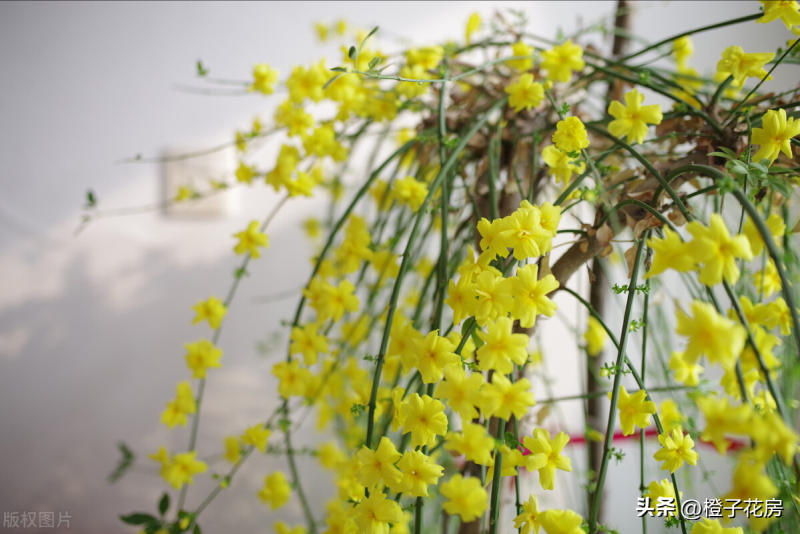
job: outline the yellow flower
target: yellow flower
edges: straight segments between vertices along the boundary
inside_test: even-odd
[[[648,124],[659,125],[663,117],[660,105],[641,105],[645,97],[635,89],[624,95],[626,106],[616,100],[611,102],[607,112],[616,119],[608,124],[608,131],[613,135],[620,138],[627,137],[631,143],[642,143],[647,135]]]
[[[579,163],[569,157],[566,152],[560,150],[554,145],[549,145],[542,150],[542,160],[548,165],[555,176],[557,182],[563,182],[565,186],[571,179],[573,173],[582,173],[585,169],[585,163],[581,162]]]
[[[218,329],[227,311],[224,302],[213,296],[205,301],[201,301],[191,308],[197,313],[191,324],[196,324],[206,319],[210,327],[215,330]]]
[[[475,315],[478,325],[482,327],[495,318],[507,314],[513,305],[513,297],[510,279],[505,278],[494,272],[487,270],[482,272],[475,278],[476,292],[478,296],[477,303],[475,310]]]
[[[533,56],[534,48],[520,41],[512,45],[512,56]],[[519,59],[507,61],[507,64],[514,69],[520,71],[526,71],[531,69],[533,65],[533,61],[532,57],[527,59]]]
[[[773,21],[779,19],[784,23],[787,29],[791,29],[794,26],[800,25],[800,6],[795,0],[781,0],[775,1],[759,0],[764,8],[764,15],[755,21],[758,23],[768,23]]]
[[[445,439],[445,449],[464,455],[467,461],[472,461],[480,465],[489,465],[492,461],[491,454],[495,447],[495,441],[488,433],[483,425],[465,422],[461,432],[448,432]]]
[[[693,301],[691,307],[694,317],[689,316],[681,310],[677,310],[677,324],[676,333],[688,337],[689,341],[683,357],[688,363],[695,364],[702,355],[706,355],[710,362],[724,364],[735,361],[743,349],[746,338],[746,332],[744,327],[719,314],[711,304],[700,301]]]
[[[431,70],[436,68],[444,57],[444,49],[440,46],[430,46],[417,49],[410,49],[405,52],[406,59],[409,65],[419,65],[425,70]]]
[[[521,534],[539,534],[540,529],[538,499],[532,494],[527,501],[522,504],[522,512],[514,518],[514,527],[520,530]]]
[[[776,292],[781,291],[782,286],[780,277],[774,262],[771,258],[766,264],[763,270],[758,272],[754,273],[752,277],[754,285],[757,291],[765,297],[769,297]]]
[[[467,44],[470,44],[472,35],[479,30],[482,21],[480,16],[477,12],[471,14],[467,22],[465,32],[465,40]]]
[[[390,528],[390,524],[399,524],[404,520],[403,512],[399,504],[393,500],[387,499],[385,494],[379,491],[370,492],[370,496],[362,500],[353,510],[359,534],[389,534]]]
[[[268,236],[260,231],[258,221],[251,221],[248,226],[247,229],[234,235],[239,241],[233,250],[237,254],[249,253],[253,259],[259,258],[261,254],[258,247],[268,247],[269,243]]]
[[[259,91],[264,94],[268,95],[274,92],[274,85],[278,82],[279,72],[275,69],[266,64],[256,64],[253,68],[253,76],[254,80],[249,89],[251,91]]]
[[[767,75],[767,71],[763,68],[765,64],[772,60],[776,54],[772,53],[745,53],[741,47],[737,46],[729,46],[723,51],[721,60],[717,63],[717,70],[724,73],[730,74],[738,83],[742,83],[747,77],[763,78]]]
[[[505,258],[508,254],[508,247],[503,236],[501,235],[504,230],[504,224],[502,219],[495,219],[491,222],[485,218],[481,218],[476,227],[477,230],[482,237],[479,243],[479,245],[483,251],[489,251],[493,254]]]
[[[555,472],[557,468],[568,472],[572,471],[570,458],[561,454],[565,445],[570,441],[567,433],[559,432],[552,440],[548,430],[536,427],[532,437],[526,437],[522,440],[524,445],[531,453],[527,458],[527,466],[528,471],[538,470],[541,488],[547,490],[554,490]]]
[[[197,451],[175,454],[170,460],[168,456],[161,458],[162,462],[161,476],[175,489],[179,489],[186,484],[193,484],[193,475],[205,472],[207,469],[207,465],[204,461],[196,460]],[[163,454],[167,454],[164,449]]]
[[[677,64],[685,66],[688,59],[690,57],[694,54],[694,49],[692,41],[689,36],[683,36],[672,41],[673,56],[675,57]]]
[[[585,63],[582,57],[583,51],[580,46],[573,44],[570,39],[562,45],[554,47],[550,50],[543,52],[541,68],[547,71],[547,77],[551,80],[565,82],[569,81],[573,71],[578,71],[584,68]]]
[[[191,387],[188,381],[184,381],[177,384],[176,391],[176,398],[168,403],[166,408],[161,417],[161,422],[170,428],[172,428],[177,425],[186,426],[187,422],[187,416],[196,413],[196,405]]]
[[[393,196],[398,203],[408,205],[414,213],[419,210],[428,194],[428,189],[425,183],[419,181],[414,178],[409,176],[395,181],[393,185],[392,192]]]
[[[453,323],[457,325],[465,318],[474,314],[477,294],[475,287],[471,280],[471,277],[462,275],[456,283],[451,279],[448,283],[448,297],[445,302],[453,311]]]
[[[396,465],[402,472],[402,479],[396,486],[397,491],[409,494],[416,497],[428,497],[428,492],[427,487],[431,484],[437,484],[438,480],[443,475],[443,467],[431,461],[429,457],[420,451],[406,451]]]
[[[265,181],[268,185],[272,185],[275,192],[279,192],[280,188],[290,182],[299,162],[301,159],[299,151],[296,147],[288,145],[282,145],[279,152],[274,169],[265,175]]]
[[[544,89],[541,83],[533,81],[533,74],[526,73],[520,76],[519,80],[515,83],[509,85],[505,88],[505,92],[509,95],[509,105],[513,108],[515,112],[519,112],[524,109],[529,110],[540,105],[544,97]]]
[[[481,487],[480,480],[474,477],[465,478],[460,474],[455,474],[445,483],[440,486],[440,493],[447,498],[443,505],[444,510],[450,515],[459,515],[463,523],[467,523],[481,517],[487,508],[489,499],[486,490]]]
[[[456,348],[448,339],[438,335],[438,330],[434,330],[427,335],[423,340],[417,342],[417,353],[418,355],[417,366],[421,374],[423,383],[428,384],[439,382],[442,378],[444,368],[460,363],[460,357],[453,352]]]
[[[177,193],[174,199],[175,202],[179,202],[195,197],[196,195],[195,191],[191,187],[187,186],[179,186]]]
[[[664,239],[653,238],[647,239],[647,246],[651,248],[655,253],[650,270],[645,275],[645,279],[658,275],[670,267],[680,272],[686,272],[695,268],[696,262],[693,256],[690,252],[689,244],[682,241],[679,234],[673,231],[668,228],[664,228]]]
[[[293,528],[289,527],[285,522],[279,521],[275,522],[273,526],[277,534],[306,534],[306,529],[303,525],[298,525]]]
[[[583,521],[580,515],[571,510],[560,510],[550,509],[539,514],[538,519],[540,524],[547,534],[580,534],[584,532],[580,527]]]
[[[731,236],[723,218],[717,213],[710,215],[709,227],[704,227],[699,221],[692,221],[687,226],[687,230],[695,238],[689,243],[688,250],[697,262],[703,264],[700,272],[699,281],[704,284],[710,286],[720,283],[723,279],[730,284],[735,284],[738,280],[740,273],[736,263],[736,257],[749,260],[753,258],[748,239],[743,235]]]
[[[721,498],[723,506],[729,507],[737,501],[743,503],[749,499],[764,501],[775,497],[780,492],[768,475],[765,474],[763,465],[755,461],[752,454],[745,453],[740,456],[733,474],[733,488]],[[774,518],[758,517],[750,514],[750,526],[757,532],[763,531]]]
[[[513,416],[520,420],[526,414],[529,408],[536,404],[533,393],[530,391],[531,385],[528,379],[522,378],[513,383],[501,373],[497,372],[492,375],[492,383],[484,385],[482,390],[483,402],[481,410],[486,417],[496,416],[501,419],[508,420]]]
[[[762,128],[752,128],[752,142],[761,146],[752,159],[756,161],[767,158],[772,164],[782,151],[791,160],[792,154],[790,140],[800,134],[800,121],[791,118],[787,119],[785,110],[769,110],[762,119]]]
[[[690,534],[743,534],[743,530],[742,527],[723,528],[717,519],[710,519],[706,517],[702,517],[699,521],[695,522],[692,527]]]
[[[743,226],[743,233],[748,239],[754,257],[760,255],[765,248],[765,244],[761,235],[752,219],[748,217]],[[786,225],[784,219],[776,213],[773,213],[764,221],[777,246],[781,246],[783,237],[786,232]]]
[[[683,421],[684,417],[681,413],[677,404],[673,399],[665,399],[661,404],[658,411],[660,421],[665,432],[671,432],[673,428],[681,425]]]
[[[572,152],[576,152],[589,146],[589,142],[586,130],[583,124],[579,118],[570,115],[563,120],[558,121],[556,126],[557,130],[555,134],[553,134],[552,139],[558,149],[568,153]]]
[[[224,452],[223,456],[225,460],[233,464],[237,463],[241,458],[241,448],[239,438],[235,436],[229,436],[224,439]]]
[[[269,504],[271,509],[276,509],[285,505],[288,501],[291,495],[291,488],[284,474],[278,471],[271,474],[265,477],[263,488],[259,491],[257,495],[262,502]]]
[[[301,106],[297,105],[291,100],[286,100],[275,109],[274,118],[276,126],[282,126],[288,129],[287,133],[289,137],[300,136],[306,134],[308,129],[314,126],[314,120],[313,116],[305,111]]]
[[[672,352],[670,358],[669,367],[675,374],[675,380],[678,382],[688,386],[695,387],[699,384],[699,375],[703,372],[704,368],[695,362],[700,356],[688,359],[683,352]]]
[[[599,321],[594,316],[589,316],[587,323],[587,329],[583,336],[587,346],[586,350],[590,357],[595,357],[600,354],[606,342],[609,338],[608,334]]]
[[[530,338],[524,333],[513,333],[513,323],[511,319],[503,316],[487,323],[487,332],[485,333],[481,330],[477,330],[477,335],[484,343],[477,351],[477,358],[482,370],[495,370],[505,375],[510,374],[513,370],[514,364],[523,365],[528,357],[527,348]]]
[[[706,396],[697,398],[697,406],[703,414],[706,421],[705,427],[699,438],[706,442],[712,443],[720,454],[725,454],[732,442],[724,436],[728,434],[747,434],[753,413],[749,405],[731,405],[728,397],[715,398]]]
[[[237,182],[242,183],[251,184],[253,178],[257,175],[257,171],[254,167],[246,165],[244,162],[240,162],[235,174],[236,176]]]
[[[537,257],[545,253],[545,248],[552,242],[552,234],[550,230],[543,228],[541,221],[542,211],[537,207],[529,204],[530,208],[520,208],[507,217],[503,217],[500,236],[504,245],[513,248],[514,259],[521,260]]]
[[[414,392],[401,407],[404,420],[402,427],[404,434],[411,432],[411,440],[414,447],[435,445],[437,435],[443,436],[447,433],[448,421],[444,411],[444,406],[440,401],[433,399],[427,395],[421,396]]]
[[[655,414],[657,410],[656,404],[652,401],[646,400],[646,391],[640,390],[630,396],[624,386],[620,386],[617,406],[620,412],[620,423],[625,436],[630,435],[634,433],[634,426],[644,429],[650,425],[650,415]]]
[[[280,362],[274,365],[271,373],[279,379],[278,394],[285,399],[295,396],[305,396],[308,392],[308,387],[313,378],[309,369],[301,368],[299,361],[295,359],[290,362]]]
[[[662,433],[658,438],[662,448],[654,454],[655,460],[664,462],[661,468],[663,470],[669,470],[672,474],[686,462],[691,465],[696,465],[699,455],[693,450],[694,442],[688,434],[684,434],[681,427],[679,425],[669,433]]]
[[[521,327],[529,328],[534,326],[538,315],[544,315],[548,317],[553,317],[558,307],[556,303],[547,296],[559,287],[559,283],[551,273],[538,280],[538,264],[529,264],[517,270],[516,276],[510,279],[513,281],[514,303],[513,316],[518,319]]]
[[[399,483],[402,478],[402,474],[394,464],[403,456],[397,450],[391,440],[385,436],[382,437],[376,450],[372,451],[368,447],[364,446],[357,452],[357,457],[361,465],[358,474],[358,481],[370,490],[381,482],[392,487]]]
[[[438,383],[434,393],[435,398],[445,399],[447,406],[460,415],[464,421],[472,420],[479,415],[475,407],[481,403],[480,390],[484,383],[483,374],[476,372],[472,373],[468,376],[461,365],[451,365],[444,368],[443,372],[445,380]]]
[[[756,443],[754,454],[755,459],[765,465],[776,453],[786,465],[791,466],[793,457],[798,450],[798,434],[785,424],[782,417],[774,411],[767,413],[762,413],[752,418],[747,428],[749,434]]]
[[[241,442],[246,445],[251,445],[263,453],[266,453],[266,449],[269,437],[271,436],[271,431],[261,424],[257,424],[246,429],[240,438]]]
[[[649,484],[647,488],[647,493],[643,493],[643,497],[649,498],[652,503],[657,503],[661,499],[675,499],[675,494],[674,487],[671,481],[667,479],[663,479],[660,481],[654,481]],[[670,511],[666,513],[669,516],[675,516],[675,511]],[[680,492],[681,498],[684,492]]]
[[[199,378],[201,379],[206,377],[206,370],[209,368],[217,368],[222,366],[219,361],[222,355],[222,350],[217,348],[209,340],[200,340],[200,341],[183,345],[187,351],[185,357],[188,368],[193,371],[193,378]]]
[[[327,339],[323,334],[318,334],[317,330],[318,326],[313,323],[300,327],[293,327],[290,337],[291,341],[289,351],[290,355],[303,354],[303,360],[306,365],[312,365],[316,363],[319,354],[328,352],[328,346]]]
[[[319,63],[308,68],[301,66],[294,67],[291,75],[286,81],[286,85],[289,91],[289,96],[292,102],[301,103],[308,98],[318,103],[323,97],[323,86],[328,81],[331,76],[324,64],[324,59]]]
[[[331,124],[323,124],[310,133],[301,134],[304,149],[308,156],[317,156],[321,158],[329,156],[335,161],[340,162],[346,159],[348,151],[336,138],[336,132]]]

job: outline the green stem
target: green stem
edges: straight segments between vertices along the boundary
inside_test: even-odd
[[[502,452],[498,449],[495,454],[494,469],[493,473],[490,514],[489,523],[489,534],[497,534],[499,511],[499,501],[502,466]],[[499,440],[503,438],[505,426],[505,421],[501,419],[497,419],[497,425],[496,438]]]
[[[587,128],[611,140],[627,151],[643,165],[658,181],[661,186],[668,194],[678,208],[687,220],[691,220],[691,215],[686,207],[669,183],[652,164],[629,144],[603,130],[592,125],[587,125]],[[688,167],[704,167],[702,166],[687,166],[679,168],[681,169]],[[676,173],[680,169],[676,169],[670,176]],[[654,196],[654,199],[658,197]]]
[[[636,290],[629,291],[624,314],[616,364],[618,370],[614,376],[613,387],[603,450],[603,456],[596,487],[590,509],[588,522],[590,534],[597,533],[597,522],[604,485],[612,446],[621,379],[623,374],[621,371],[626,355],[625,351],[629,332],[629,326]],[[645,248],[645,238],[639,240],[633,266],[630,287],[635,288],[638,280],[638,276]]]
[[[618,61],[624,62],[671,42],[681,37],[687,36],[702,32],[720,28],[757,19],[764,15],[762,13],[759,13],[747,16],[702,27],[681,33],[662,40],[634,53],[630,54]]]
[[[493,104],[462,138],[433,181],[427,195],[420,208],[407,242],[406,248],[390,299],[386,320],[374,374],[368,410],[368,423],[365,444],[370,449],[374,431],[376,404],[377,395],[385,356],[388,345],[391,327],[402,283],[409,266],[411,258],[410,254],[416,241],[420,226],[427,207],[435,191],[444,177],[448,175],[462,151],[479,129],[483,127],[492,113],[506,104],[507,99],[503,98]]]

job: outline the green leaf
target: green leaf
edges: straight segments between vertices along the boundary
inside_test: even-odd
[[[377,26],[373,28],[366,37],[365,36],[364,42],[377,32],[379,30],[379,26]]]
[[[119,516],[120,520],[127,524],[134,525],[142,525],[157,522],[157,518],[151,515],[143,513],[135,513],[125,516]]]
[[[330,69],[331,71],[338,72],[346,73],[347,72],[347,68],[345,67],[334,67]]]
[[[165,492],[159,502],[158,508],[161,516],[164,516],[169,507],[170,501],[169,494]]]
[[[327,81],[323,86],[323,90],[327,89],[333,82],[345,75],[346,74],[339,74]]]
[[[202,534],[202,532],[198,524],[195,524],[193,531],[193,534]]]
[[[348,56],[351,60],[355,60],[356,55],[356,51],[357,51],[355,46],[351,46],[349,49],[348,54]]]
[[[367,68],[371,70],[380,63],[381,59],[378,55],[371,60],[370,61]]]
[[[708,155],[729,159],[730,157],[729,155],[721,152],[710,152]]]
[[[86,206],[86,208],[91,208],[95,206],[96,204],[96,198],[94,194],[91,190],[88,190],[86,196],[87,201]]]
[[[480,348],[485,344],[483,340],[480,339],[477,334],[477,328],[472,330],[471,336],[476,347],[476,350]]]
[[[122,477],[125,473],[133,464],[135,460],[135,457],[132,451],[123,443],[119,443],[118,448],[123,456],[118,463],[114,471],[109,475],[108,480],[112,484]]]
[[[196,67],[198,76],[202,77],[206,76],[209,72],[209,70],[204,67],[201,60],[198,59],[196,63]]]

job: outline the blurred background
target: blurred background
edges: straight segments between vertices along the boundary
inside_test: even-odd
[[[235,130],[248,131],[254,115],[267,122],[281,95],[218,96],[189,92],[186,86],[200,87],[194,64],[199,58],[215,77],[249,80],[253,64],[266,62],[280,70],[282,79],[295,66],[327,57],[329,67],[342,63],[339,46],[352,40],[319,44],[312,24],[346,19],[351,28],[379,26],[383,50],[462,39],[467,16],[478,11],[486,21],[496,9],[526,10],[532,32],[550,39],[611,17],[614,1],[591,2],[326,2],[0,2],[0,512],[50,512],[69,515],[69,525],[41,530],[89,533],[136,532],[118,521],[117,515],[153,509],[165,486],[147,455],[163,445],[172,450],[184,449],[189,429],[169,430],[158,422],[165,403],[174,396],[175,382],[186,379],[183,344],[210,334],[206,326],[191,326],[193,304],[212,295],[224,297],[237,264],[231,235],[268,212],[278,199],[266,186],[227,192],[200,213],[166,214],[157,209],[94,221],[76,235],[88,188],[104,209],[157,205],[175,182],[204,169],[230,176],[236,165],[232,148],[190,167],[118,163],[139,153],[145,157],[208,148],[232,141]],[[312,249],[303,236],[300,221],[322,209],[320,200],[294,199],[292,209],[282,211],[270,227],[271,249],[252,264],[228,316],[219,344],[224,351],[224,368],[214,371],[207,385],[198,450],[221,451],[222,437],[261,421],[275,406],[271,346],[285,347],[279,321],[290,318],[299,289],[309,275]],[[230,491],[224,491],[200,521],[205,533],[270,531],[276,518],[299,524],[302,515],[295,503],[274,514],[255,497],[266,473],[282,467],[282,458],[252,457]],[[758,2],[639,2],[633,31],[652,42],[694,27],[755,13]],[[736,43],[749,52],[773,51],[790,37],[781,24],[746,24],[694,37],[696,53],[690,62],[704,74],[712,74],[723,48]],[[637,531],[638,449],[631,444],[626,464],[613,465],[608,480],[607,521],[624,532]],[[570,333],[558,320],[550,320],[542,338],[546,364],[558,397],[581,392],[575,345],[559,343]],[[313,482],[311,501],[321,505],[332,492],[327,474],[309,461],[300,465],[305,479]],[[106,480],[119,459],[120,440],[140,456],[134,471],[112,486]],[[581,405],[573,403],[561,407],[566,430],[583,433]],[[766,89],[779,90],[797,81],[796,71],[780,69]],[[583,491],[573,483],[544,502],[566,502]],[[198,481],[189,493],[188,507],[196,506],[211,486]],[[706,446],[707,469],[727,473],[728,467]],[[562,295],[558,300],[563,316],[579,315],[572,302]],[[685,491],[702,500],[712,494],[701,482]],[[607,50],[610,39],[594,32],[585,41]],[[319,439],[310,429],[294,441],[309,444]],[[569,451],[579,467],[585,453],[578,445]],[[3,523],[0,532],[32,532],[34,527],[14,529]],[[270,151],[265,149],[262,167],[268,167]]]

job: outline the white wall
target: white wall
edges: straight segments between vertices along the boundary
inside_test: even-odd
[[[214,76],[248,79],[253,63],[268,62],[283,72],[320,56],[310,25],[343,17],[357,26],[381,25],[383,35],[404,35],[419,43],[462,37],[467,15],[476,10],[488,16],[495,6],[489,2],[363,3],[150,2],[142,3],[66,2],[0,2],[0,457],[0,510],[70,512],[72,530],[87,533],[130,532],[116,520],[117,514],[152,509],[164,483],[147,473],[132,473],[114,487],[104,481],[118,459],[114,444],[121,439],[143,454],[163,445],[185,448],[186,431],[170,431],[157,423],[165,402],[174,395],[174,382],[186,378],[182,344],[208,332],[190,325],[192,303],[227,290],[234,264],[231,234],[268,211],[276,199],[266,188],[240,199],[241,210],[221,220],[174,220],[155,213],[97,221],[77,238],[73,236],[87,187],[94,190],[104,208],[157,203],[161,186],[158,166],[114,164],[116,160],[136,154],[157,155],[170,146],[200,148],[228,141],[236,128],[246,129],[255,113],[267,118],[276,99],[205,96],[177,92],[173,84],[194,84],[194,62],[201,57]],[[319,206],[312,201],[298,200],[293,210],[282,212],[271,227],[271,250],[254,264],[231,311],[221,340],[226,367],[212,374],[200,432],[199,450],[218,450],[222,433],[236,432],[267,414],[274,400],[269,361],[256,354],[255,343],[266,339],[291,312],[290,302],[256,305],[252,298],[302,284],[308,274],[281,257],[308,257],[311,248],[299,243],[298,220]],[[202,523],[206,533],[262,531],[279,515],[268,512],[254,496],[266,472],[281,466],[281,460],[261,458],[250,462],[235,488],[222,496]],[[757,2],[642,2],[636,25],[638,33],[653,41],[695,26],[756,12]],[[740,43],[748,51],[770,51],[790,37],[778,22],[767,27],[751,23],[696,38],[695,66],[712,70],[724,46]],[[530,12],[532,31],[552,38],[558,23],[569,33],[580,15],[585,23],[611,12],[613,2],[514,3]],[[623,469],[614,467],[610,478],[612,519],[621,526],[634,524],[635,486],[618,477]],[[569,370],[550,366],[560,379],[558,394],[579,392]],[[334,45],[323,46],[332,67],[340,57]],[[301,520],[296,506],[280,514],[291,522]],[[798,77],[790,69],[779,74],[776,85]],[[624,468],[632,473],[636,455],[631,452]],[[565,407],[568,416],[580,414],[577,404]],[[190,505],[206,493],[194,487]],[[559,301],[568,314],[571,304],[561,296]],[[319,471],[309,464],[308,477]]]

